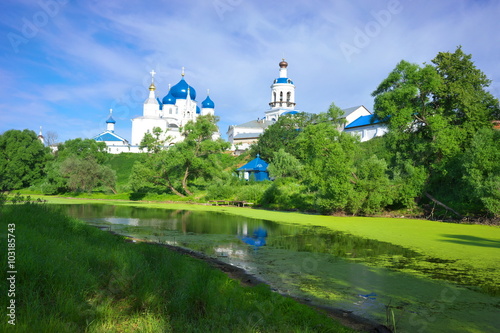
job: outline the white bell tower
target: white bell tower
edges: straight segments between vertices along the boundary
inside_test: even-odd
[[[279,78],[275,79],[271,87],[271,101],[269,104],[270,110],[266,111],[266,120],[275,121],[279,118],[280,115],[286,112],[295,111],[295,86],[290,78],[288,78],[287,69],[288,64],[283,58],[279,65],[280,68],[279,73]]]

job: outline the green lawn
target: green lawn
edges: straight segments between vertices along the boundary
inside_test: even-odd
[[[8,232],[15,234],[16,272],[15,298],[16,312],[15,332],[241,332],[353,332],[325,316],[306,306],[272,292],[264,285],[253,287],[244,287],[221,272],[210,267],[204,262],[184,256],[153,244],[126,242],[123,237],[101,231],[78,220],[69,218],[51,210],[50,205],[19,204],[0,207],[0,238],[5,241]],[[2,293],[0,297],[4,310],[9,301],[7,297],[8,283],[5,278],[0,281]],[[5,317],[0,323],[0,331],[5,332],[13,329]],[[7,251],[0,251],[1,261],[7,263]],[[56,200],[68,202],[65,198]]]

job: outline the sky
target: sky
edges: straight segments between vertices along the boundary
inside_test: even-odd
[[[221,134],[225,139],[228,127],[263,117],[271,97],[270,86],[279,73],[279,63],[283,57],[288,63],[288,76],[295,82],[297,110],[314,113],[325,112],[332,102],[342,108],[363,105],[373,112],[373,98],[371,94],[401,60],[419,64],[428,63],[440,52],[454,52],[458,45],[493,82],[489,89],[496,97],[500,97],[500,0],[475,0],[353,0],[349,1],[317,0],[181,0],[148,1],[130,0],[1,0],[0,8],[0,133],[10,129],[26,129],[57,133],[59,142],[76,138],[91,138],[105,130],[105,122],[111,108],[116,122],[115,132],[129,140],[131,135],[131,119],[142,114],[142,104],[147,97],[151,70],[155,71],[156,94],[160,99],[168,93],[168,84],[176,84],[181,78],[181,68],[185,66],[185,80],[196,89],[199,106],[204,99],[208,88],[213,101]]]

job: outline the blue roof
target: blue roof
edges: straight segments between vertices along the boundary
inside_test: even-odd
[[[160,111],[161,109],[162,111],[163,105],[163,104],[161,100],[160,101],[159,97],[156,98],[159,104]]]
[[[99,141],[117,141],[121,142],[126,140],[122,138],[115,134],[108,131],[106,131],[93,138],[94,140]]]
[[[184,77],[175,85],[170,89],[170,92],[174,98],[179,99],[187,99],[187,93],[189,87],[190,94],[190,98],[193,100],[197,99],[196,98],[196,92],[194,88],[187,84],[188,83],[184,80]]]
[[[202,103],[202,107],[205,108],[210,108],[214,109],[215,107],[214,108],[214,103],[210,98],[208,95],[205,100]]]
[[[366,116],[361,116],[346,126],[345,129],[370,125],[384,122],[384,120],[379,118],[375,115],[364,115]]]
[[[268,163],[261,159],[259,154],[257,154],[256,158],[236,170],[245,171],[266,171],[268,166]]]
[[[196,114],[201,114],[201,108],[200,110],[199,106],[196,106]]]
[[[175,105],[176,101],[176,99],[172,94],[172,88],[167,95],[163,98],[162,103],[163,104],[168,104]]]
[[[290,114],[288,115],[298,114],[299,112],[294,110],[292,111],[288,111],[283,113],[283,115],[285,115]]]
[[[293,84],[293,81],[288,78],[278,78],[276,79],[275,79],[274,83],[288,83]]]
[[[110,115],[106,122],[107,123],[111,123],[115,124],[116,123],[115,120],[110,116],[112,115]]]

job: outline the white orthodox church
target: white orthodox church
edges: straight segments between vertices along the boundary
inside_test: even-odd
[[[143,105],[143,115],[132,119],[132,125],[131,142],[129,142],[114,132],[115,121],[113,120],[111,112],[107,122],[107,130],[92,138],[97,141],[105,142],[110,153],[117,154],[123,152],[142,152],[139,148],[141,142],[146,133],[153,133],[153,129],[157,127],[161,129],[163,133],[161,139],[167,139],[166,145],[172,144],[184,140],[180,129],[189,121],[193,121],[200,115],[214,115],[215,104],[208,95],[201,104],[201,108],[197,105],[196,96],[196,90],[185,81],[184,76],[184,70],[182,70],[182,78],[177,84],[169,88],[168,92],[161,100],[156,95],[156,88],[154,82],[155,71],[151,71],[151,83],[149,87],[149,95]],[[214,139],[220,138],[219,132],[213,134]]]

